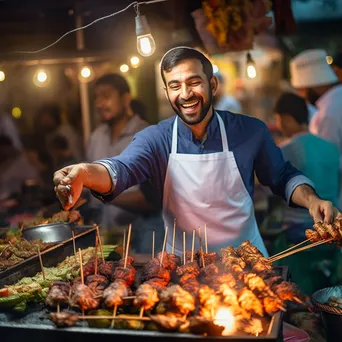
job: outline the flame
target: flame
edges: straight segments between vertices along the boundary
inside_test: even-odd
[[[236,330],[235,318],[233,313],[232,310],[227,307],[220,307],[217,312],[214,319],[214,323],[217,325],[222,326],[225,328],[223,332],[222,333],[223,336],[228,336],[233,334]]]

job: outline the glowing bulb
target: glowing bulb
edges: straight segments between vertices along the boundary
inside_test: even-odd
[[[247,67],[247,76],[252,79],[254,79],[256,76],[257,75],[255,66],[254,65],[250,65],[248,66]]]
[[[4,81],[6,76],[5,77],[5,72],[1,70],[0,71],[0,82]]]
[[[213,73],[215,74],[219,72],[219,69],[217,65],[213,64]]]
[[[120,67],[120,71],[124,73],[128,72],[129,70],[129,66],[126,64],[122,64]]]
[[[46,82],[47,78],[47,73],[46,75],[45,71],[39,71],[37,75],[37,80],[42,83]]]
[[[145,56],[145,57],[150,56],[154,53],[156,48],[154,39],[153,38],[151,34],[145,34],[147,35],[138,36],[137,39],[137,49],[140,55]]]
[[[91,75],[91,71],[89,67],[86,66],[82,68],[80,72],[81,76],[84,78],[89,78]]]
[[[21,109],[18,107],[14,107],[12,110],[12,116],[17,119],[19,119],[21,117],[22,113]]]
[[[140,63],[140,59],[138,57],[134,56],[133,56],[130,61],[133,68],[134,66],[134,68],[138,67],[139,63]]]
[[[326,56],[326,60],[329,65],[331,65],[333,62],[333,57],[331,56]]]
[[[236,329],[235,318],[232,311],[229,308],[225,307],[220,307],[217,312],[214,319],[214,323],[219,326],[221,326],[225,328],[223,332],[222,333],[223,336],[227,336],[232,335],[235,331]]]

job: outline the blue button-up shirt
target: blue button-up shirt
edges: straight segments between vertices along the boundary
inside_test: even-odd
[[[313,187],[313,183],[288,162],[284,161],[281,151],[275,144],[266,125],[261,120],[244,115],[236,114],[225,111],[217,111],[223,120],[228,140],[229,150],[233,151],[237,165],[245,186],[249,194],[253,199],[255,173],[261,184],[270,187],[274,194],[281,196],[290,204],[291,195],[296,187],[302,184],[307,184]],[[113,191],[101,197],[103,201],[111,201],[123,191],[132,186],[148,180],[155,186],[162,202],[164,184],[169,158],[171,152],[172,132],[175,116],[148,127],[137,134],[129,145],[119,156],[99,160],[95,163],[100,163],[106,167],[113,179]],[[180,120],[178,127],[178,140],[177,153],[190,154],[197,154],[222,152],[222,142],[218,119],[215,114],[207,127],[208,132],[207,137],[202,143],[194,138],[190,129]]]

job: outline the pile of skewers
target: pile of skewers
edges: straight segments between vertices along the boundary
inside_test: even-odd
[[[274,262],[281,259],[297,253],[326,243],[331,244],[335,243],[339,246],[342,246],[342,216],[336,218],[332,224],[322,222],[318,222],[314,224],[313,229],[306,229],[305,233],[307,240],[301,242],[269,258],[269,261]],[[299,247],[304,244],[306,246]]]
[[[45,304],[53,308],[57,308],[57,312],[51,312],[50,317],[57,326],[71,326],[82,320],[106,319],[111,321],[111,327],[117,327],[116,322],[132,320],[142,322],[148,321],[147,329],[151,328],[166,331],[188,332],[197,334],[218,335],[225,334],[225,324],[220,317],[221,310],[227,310],[234,318],[234,323],[227,334],[231,334],[236,331],[257,335],[263,332],[274,314],[280,310],[285,311],[286,301],[305,303],[308,299],[296,288],[295,284],[287,282],[275,273],[271,263],[261,252],[248,241],[243,242],[236,250],[231,246],[221,250],[221,257],[216,253],[209,253],[205,228],[205,251],[203,250],[200,229],[198,229],[198,237],[200,241],[200,250],[194,251],[196,231],[193,231],[192,242],[192,250],[185,250],[185,232],[183,236],[183,261],[174,253],[174,243],[170,254],[165,251],[168,228],[166,227],[162,251],[154,257],[154,242],[152,246],[152,259],[144,265],[140,279],[138,280],[133,258],[129,256],[129,246],[131,231],[131,225],[128,231],[127,243],[124,250],[124,258],[116,265],[112,262],[97,260],[97,252],[95,260],[83,266],[80,253],[81,277],[74,279],[72,283],[57,282],[51,285]],[[88,313],[97,308],[105,308],[112,311],[112,315],[94,316]],[[124,309],[133,307],[141,311],[139,315],[118,314],[118,308]],[[81,309],[82,315],[60,310],[67,306]]]

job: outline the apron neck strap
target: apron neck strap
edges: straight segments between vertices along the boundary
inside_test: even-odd
[[[215,114],[217,117],[220,129],[220,131],[222,143],[223,152],[227,152],[229,151],[228,144],[228,139],[226,133],[226,132],[222,118],[215,111]],[[176,155],[177,151],[177,143],[178,121],[178,117],[176,117],[174,123],[173,127],[172,140],[172,144],[171,153]]]

